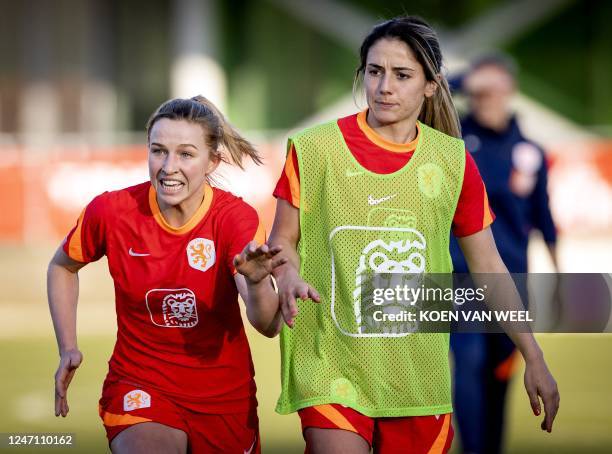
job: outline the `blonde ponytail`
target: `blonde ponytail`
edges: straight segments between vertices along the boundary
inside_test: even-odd
[[[216,159],[228,163],[233,163],[243,169],[243,158],[246,156],[250,158],[258,165],[262,164],[262,159],[254,146],[237,132],[213,103],[203,96],[199,95],[189,99],[177,98],[165,102],[153,113],[147,123],[147,138],[150,139],[150,132],[153,126],[158,120],[165,118],[176,120],[184,120],[198,124],[202,127],[211,153]]]
[[[241,136],[238,132],[225,118],[219,109],[209,100],[201,95],[191,98],[192,100],[202,105],[209,110],[216,116],[218,125],[217,139],[217,143],[221,145],[227,152],[232,162],[241,168],[243,168],[242,158],[246,156],[250,158],[258,165],[262,164],[263,162],[258,152],[250,142]],[[228,158],[220,152],[219,154],[220,159],[225,162],[228,162]]]

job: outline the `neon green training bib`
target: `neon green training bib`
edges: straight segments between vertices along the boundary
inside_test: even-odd
[[[452,412],[450,371],[448,358],[449,334],[413,333],[413,325],[402,320],[380,320],[381,306],[372,300],[373,288],[392,287],[396,279],[405,284],[422,273],[451,273],[452,269],[449,247],[450,229],[462,185],[465,165],[465,148],[463,142],[420,123],[421,133],[414,155],[402,169],[390,174],[376,174],[362,167],[351,154],[335,121],[308,129],[293,136],[300,172],[300,225],[301,237],[298,249],[301,260],[300,275],[320,292],[321,304],[299,301],[299,312],[294,329],[284,328],[281,334],[282,368],[282,390],[277,406],[278,413],[289,413],[305,407],[331,403],[343,404],[371,417],[414,416]],[[402,308],[383,306],[385,314]]]

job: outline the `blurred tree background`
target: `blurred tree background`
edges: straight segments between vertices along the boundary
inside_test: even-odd
[[[192,41],[200,40],[212,43],[205,50],[220,66],[225,78],[225,108],[238,127],[250,130],[276,130],[290,128],[321,109],[350,94],[359,41],[341,40],[317,26],[294,6],[304,1],[260,0],[128,0],[88,0],[22,1],[0,0],[0,38],[3,48],[0,64],[0,132],[28,134],[28,119],[28,91],[34,81],[50,84],[54,106],[50,109],[61,118],[49,128],[57,132],[84,132],[141,131],[149,115],[160,102],[177,94],[172,87],[172,70],[181,51],[178,36],[189,32],[191,25],[177,22],[177,10],[202,14],[202,30],[193,30]],[[483,48],[501,48],[515,58],[521,70],[520,79],[523,93],[589,130],[609,135],[612,121],[612,31],[608,25],[612,15],[612,2],[592,0],[547,0],[551,11],[500,45],[489,46],[485,35],[478,44]],[[514,2],[499,0],[428,1],[319,0],[308,3],[312,13],[335,5],[359,15],[369,24],[401,14],[417,14],[427,19],[440,31],[444,44],[451,44],[455,31],[464,29],[480,17],[509,6]],[[340,25],[348,20],[340,15],[331,19]],[[521,14],[530,15],[529,2],[517,2],[526,4]],[[210,87],[203,83],[200,91],[206,94]],[[91,83],[105,90],[91,91]]]

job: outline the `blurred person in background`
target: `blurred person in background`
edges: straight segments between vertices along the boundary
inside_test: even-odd
[[[496,217],[491,229],[500,255],[510,273],[527,273],[527,250],[530,232],[534,229],[541,231],[556,269],[556,231],[550,211],[547,189],[547,169],[545,156],[541,148],[522,134],[510,104],[516,89],[516,71],[514,63],[507,57],[500,54],[490,54],[477,59],[466,73],[452,82],[453,86],[466,94],[469,102],[469,112],[461,122],[463,139],[479,170],[485,185],[489,203]],[[516,358],[514,342],[504,334],[466,333],[452,333],[451,343],[456,365],[454,372],[454,407],[463,451],[467,453],[497,453],[502,451],[505,404],[508,385]],[[451,238],[451,251],[455,273],[468,273],[468,265],[457,241]],[[525,275],[514,279],[524,300],[527,296]]]
[[[147,126],[148,161],[150,181],[124,189],[101,194],[92,200],[55,254],[48,268],[48,297],[60,354],[59,366],[55,376],[55,414],[65,416],[68,412],[67,389],[83,358],[77,344],[76,325],[79,269],[105,255],[115,287],[117,319],[117,339],[98,408],[113,453],[155,453],[260,452],[253,364],[240,313],[238,293],[246,303],[248,319],[257,330],[270,337],[279,332],[282,319],[269,275],[272,268],[283,262],[275,257],[279,250],[255,245],[265,241],[256,211],[239,198],[208,184],[220,161],[231,161],[241,167],[245,156],[261,164],[257,151],[231,127],[212,103],[201,97],[167,100],[151,117]]]
[[[459,122],[443,72],[442,56],[435,31],[419,17],[398,17],[375,26],[362,43],[355,83],[363,81],[368,108],[361,112],[307,129],[289,138],[286,166],[276,188],[277,210],[269,244],[284,248],[280,254],[288,262],[274,269],[282,312],[289,325],[281,330],[282,388],[276,411],[283,414],[298,411],[308,453],[380,453],[409,453],[448,452],[453,436],[450,413],[452,409],[448,333],[411,333],[398,323],[385,332],[368,317],[360,278],[379,269],[399,273],[451,273],[452,267],[448,241],[451,230],[456,234],[473,273],[493,272],[507,273],[493,241],[484,185],[460,137]],[[535,415],[541,412],[538,395],[543,399],[545,415],[541,428],[550,432],[557,409],[559,395],[540,349],[531,333],[512,334],[526,361],[525,385]]]

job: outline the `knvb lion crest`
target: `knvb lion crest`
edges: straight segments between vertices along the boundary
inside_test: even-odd
[[[216,260],[216,256],[214,243],[211,240],[203,238],[195,238],[188,243],[186,251],[189,265],[195,269],[204,272],[213,266]]]
[[[198,324],[198,317],[196,299],[196,295],[189,289],[184,288],[180,289],[153,289],[146,293],[146,304],[149,311],[152,322],[158,326],[176,328],[191,328]]]
[[[143,408],[147,408],[151,406],[151,396],[146,392],[142,390],[132,390],[124,395],[124,402],[123,406],[125,411],[130,411]]]
[[[440,195],[444,186],[445,178],[443,170],[437,165],[433,163],[427,163],[422,165],[417,169],[418,185],[420,192],[424,194],[427,198],[434,199]]]

